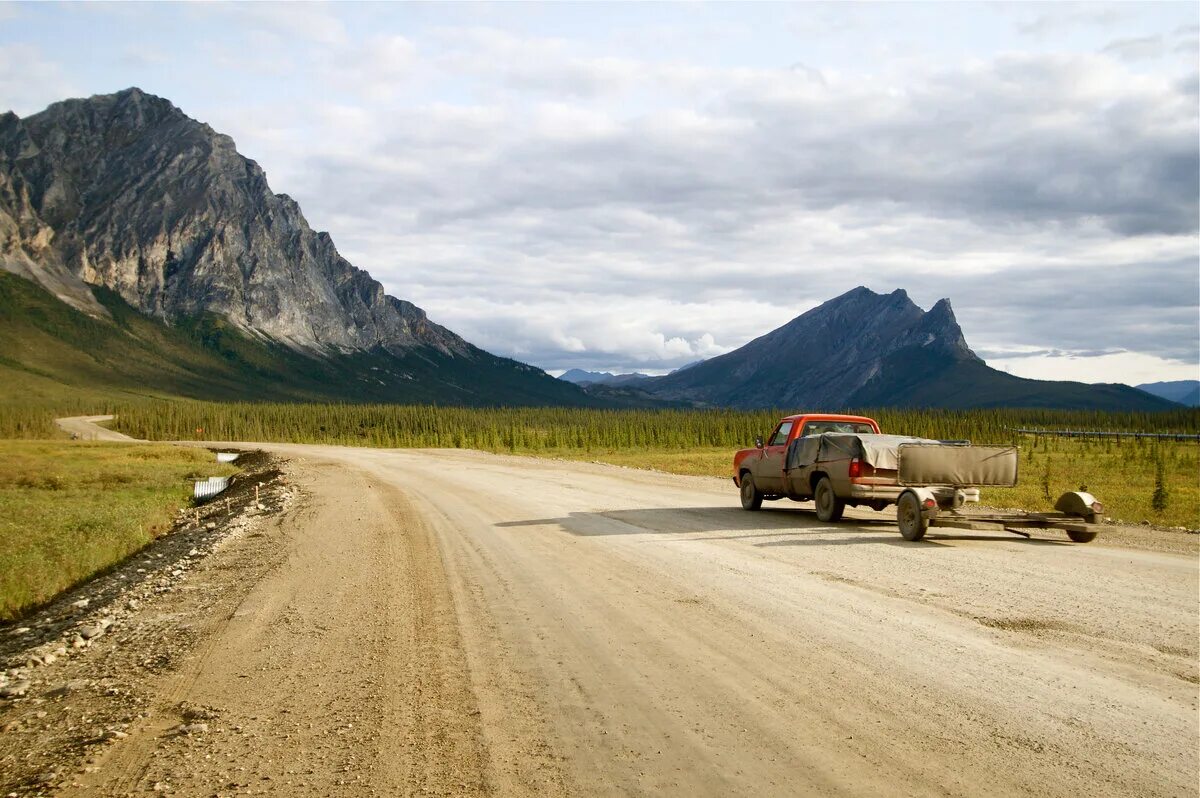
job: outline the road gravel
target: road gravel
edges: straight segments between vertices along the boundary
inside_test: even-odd
[[[56,424],[64,431],[82,440],[115,441],[121,441],[128,442],[136,440],[125,434],[101,426],[101,422],[109,422],[115,418],[111,415],[95,415],[93,416],[84,416],[60,418],[56,420]]]
[[[1197,795],[1199,569],[1196,554],[1123,547],[975,533],[937,534],[918,544],[901,541],[890,513],[848,511],[844,524],[820,524],[805,504],[768,503],[760,513],[741,511],[732,482],[589,464],[469,452],[255,444],[287,459],[286,480],[299,497],[264,537],[233,540],[192,577],[195,595],[215,595],[202,614],[164,604],[193,628],[179,664],[145,679],[149,710],[62,792],[107,795],[154,789],[175,794],[398,795]]]

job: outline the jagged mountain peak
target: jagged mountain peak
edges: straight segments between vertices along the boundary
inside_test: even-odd
[[[134,87],[116,93],[60,102],[24,120],[24,131],[37,147],[31,156],[8,163],[9,179],[22,186],[9,216],[39,219],[54,231],[53,259],[85,283],[110,288],[138,310],[169,322],[209,311],[245,329],[303,349],[349,351],[426,345],[465,356],[471,347],[408,304],[387,297],[381,285],[340,257],[330,237],[313,232],[293,198],[272,192],[260,167],[237,152],[230,138],[187,116],[171,102]],[[8,250],[22,249],[31,261],[49,258],[9,242]]]
[[[180,124],[199,133],[215,135],[211,128],[189,117],[171,102],[133,87],[119,92],[57,102],[24,120],[36,137],[56,132],[64,145],[94,144],[93,137],[99,136],[110,146],[127,143],[130,137],[139,135],[150,129],[167,124]],[[81,136],[85,137],[84,141],[68,141],[68,136]]]
[[[968,346],[949,299],[942,298],[926,312],[916,305],[902,288],[883,295],[861,285],[814,308],[732,352],[705,361],[689,369],[639,383],[638,388],[655,399],[715,406],[825,410],[886,406],[934,407],[1075,407],[1121,409],[1162,409],[1166,403],[1142,392],[1122,386],[1049,382],[1021,379],[988,367]]]
[[[911,340],[904,342],[927,348],[932,347],[941,351],[956,360],[980,360],[969,347],[955,316],[949,298],[942,298],[930,310],[924,313],[919,323],[914,329]]]

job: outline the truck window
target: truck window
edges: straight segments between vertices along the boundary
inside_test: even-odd
[[[788,439],[789,434],[793,425],[793,421],[784,421],[779,427],[769,442],[768,446],[781,446],[786,444]]]
[[[833,421],[810,421],[805,424],[801,431],[801,436],[819,435],[825,433],[874,434],[875,430],[870,424],[855,422]]]

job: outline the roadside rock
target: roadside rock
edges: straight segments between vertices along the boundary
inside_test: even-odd
[[[30,680],[19,680],[0,687],[0,697],[5,698],[15,698],[24,696],[31,686]]]
[[[79,630],[79,636],[84,640],[91,640],[99,637],[103,635],[105,631],[105,628],[99,624],[89,626],[85,626]]]

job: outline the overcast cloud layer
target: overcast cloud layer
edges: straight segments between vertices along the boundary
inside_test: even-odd
[[[661,371],[730,350],[860,283],[883,293],[902,286],[923,307],[948,295],[971,346],[992,364],[1027,376],[1132,382],[1200,377],[1198,14],[1195,3],[1173,4],[970,6],[759,5],[548,6],[0,5],[0,105],[27,115],[58,99],[140,85],[235,138],[242,153],[262,163],[275,190],[297,198],[314,228],[328,230],[346,257],[471,341],[546,368]]]

